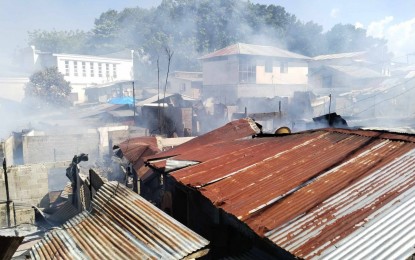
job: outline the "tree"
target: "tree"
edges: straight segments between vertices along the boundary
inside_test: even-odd
[[[85,47],[88,40],[91,34],[78,30],[74,31],[58,31],[54,30],[50,31],[39,30],[36,30],[28,32],[29,40],[29,45],[34,45],[38,49],[42,51],[57,53],[76,53],[81,54],[89,52]]]
[[[68,99],[68,97],[71,92],[71,87],[69,82],[64,79],[64,75],[60,73],[56,67],[48,68],[41,71],[36,72],[30,76],[30,80],[25,89],[25,98],[24,102],[31,108],[40,110],[54,108],[65,108],[70,106],[70,102]]]

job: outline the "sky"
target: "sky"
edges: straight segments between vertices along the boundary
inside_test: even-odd
[[[277,1],[265,0],[249,0],[254,3],[279,5],[284,7],[286,11],[294,15],[303,22],[312,21],[323,26],[324,30],[328,30],[338,23],[349,23],[367,30],[368,35],[387,39],[389,50],[395,53],[395,57],[402,57],[409,53],[415,53],[415,0],[302,0],[281,0]],[[121,10],[125,8],[138,6],[146,8],[150,8],[159,4],[161,0],[34,0],[0,0],[0,59],[10,54],[16,49],[25,47],[27,43],[27,32],[36,29],[50,30],[54,29],[59,30],[88,30],[93,27],[95,18],[98,18],[100,14],[110,9]]]

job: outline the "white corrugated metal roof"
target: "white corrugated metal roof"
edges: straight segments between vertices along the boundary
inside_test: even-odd
[[[389,202],[384,200],[388,195],[402,192],[411,187],[411,194],[415,192],[415,149],[400,157],[321,203],[317,208],[265,234],[265,236],[279,246],[296,255],[307,259],[318,258],[322,255],[327,259],[362,259],[371,258],[377,254],[384,257],[375,257],[375,259],[395,259],[394,252],[402,251],[408,254],[403,257],[408,257],[415,251],[413,247],[415,235],[411,222],[415,223],[415,205],[406,213],[402,213],[408,204],[400,200],[408,195],[402,195]],[[342,234],[342,221],[355,215],[361,217],[365,210],[374,208],[378,209],[362,222],[354,226],[355,232],[344,238],[339,236],[323,244],[318,244],[318,238],[326,233],[335,226],[338,234]],[[374,155],[383,147],[391,146],[392,142],[386,140],[359,156],[363,158],[368,154]],[[390,232],[381,236],[382,231],[386,230],[389,216],[394,216],[395,232]],[[308,250],[303,252],[302,247],[313,248],[312,252]],[[389,245],[386,241],[397,241],[395,245]],[[341,170],[343,165],[336,167],[333,171]],[[378,243],[381,237],[386,243]],[[353,159],[343,164],[353,163]],[[361,163],[371,163],[362,159]],[[373,225],[370,229],[366,225]],[[396,249],[391,251],[391,246]],[[361,239],[353,239],[357,236]],[[310,244],[313,240],[317,242]],[[400,219],[402,214],[406,214]]]
[[[321,55],[313,57],[313,60],[321,60],[338,59],[349,58],[358,57],[366,53],[367,52],[361,51],[363,52],[359,52],[341,53],[329,54],[325,55]]]
[[[381,210],[368,217],[369,221],[355,232],[326,250],[321,254],[321,259],[386,259],[408,259],[408,257],[415,253],[414,245],[415,241],[415,187],[412,188],[384,206]]]

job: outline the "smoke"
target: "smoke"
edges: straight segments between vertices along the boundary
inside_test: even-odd
[[[0,25],[1,35],[10,35],[9,40],[0,42],[0,52],[7,50],[9,57],[18,44],[24,46],[28,31],[37,29],[52,30],[74,30],[78,29],[90,32],[94,32],[94,19],[99,20],[101,14],[110,9],[121,10],[113,12],[117,23],[112,35],[114,39],[96,47],[96,51],[105,50],[111,43],[113,48],[120,46],[135,49],[143,61],[137,74],[142,83],[139,87],[156,86],[157,71],[156,60],[160,61],[160,77],[161,87],[167,68],[167,60],[163,51],[167,47],[175,52],[170,70],[183,70],[202,71],[201,61],[196,59],[205,54],[238,42],[274,46],[284,49],[291,48],[296,51],[302,48],[312,54],[323,52],[337,45],[343,45],[346,41],[339,42],[336,38],[329,44],[321,40],[323,31],[321,26],[311,23],[304,23],[295,17],[296,10],[301,10],[311,15],[309,4],[304,8],[293,9],[292,14],[281,12],[283,17],[266,17],[258,7],[257,13],[253,13],[248,1],[196,1],[194,7],[186,9],[182,1],[155,1],[150,4],[146,1],[140,1],[140,7],[125,8],[125,6],[137,6],[137,1],[123,1],[117,4],[110,1],[75,1],[72,8],[59,1],[48,0],[40,2],[23,4],[19,1],[1,3],[0,14],[9,23]],[[382,20],[373,22],[367,25],[367,35],[387,39],[389,48],[395,52],[395,56],[403,56],[414,51],[415,20],[396,22],[391,15]],[[343,6],[335,7],[328,5],[323,19],[338,21],[344,18],[347,13]],[[15,118],[25,116],[23,111],[8,120],[8,129],[37,121],[34,117],[16,122]],[[279,18],[293,23],[288,27],[274,25]],[[355,45],[355,50],[365,49],[367,42],[363,41]],[[261,112],[262,104],[250,107],[251,112]],[[0,71],[6,71],[12,64],[0,64]],[[349,95],[350,99],[343,102],[352,104],[356,97]],[[364,21],[356,23],[356,28],[364,28]],[[338,107],[344,107],[342,103],[345,98],[338,98]],[[216,17],[212,15],[212,10],[221,10]],[[317,94],[325,96],[333,90],[329,90]],[[345,85],[357,85],[351,81],[344,81]],[[13,108],[3,105],[3,111],[8,111]],[[356,112],[344,109],[351,116]],[[239,102],[239,108],[249,105]],[[201,35],[205,36],[203,41],[197,41]],[[286,10],[282,7],[273,6],[278,10]],[[321,18],[317,14],[313,14],[317,20]],[[4,116],[8,116],[12,113],[3,112]],[[309,43],[306,39],[312,39],[316,41]],[[292,7],[298,4],[286,3]],[[300,112],[305,109],[296,106]],[[264,5],[262,9],[272,8]],[[368,109],[361,105],[361,110]],[[309,33],[313,37],[305,37]],[[37,15],[31,16],[31,12]],[[104,25],[101,29],[107,29]]]

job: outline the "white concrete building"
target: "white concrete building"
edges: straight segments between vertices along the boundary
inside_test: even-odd
[[[65,80],[70,82],[72,89],[71,100],[75,103],[81,103],[86,101],[85,88],[99,84],[116,83],[122,81],[126,81],[133,80],[133,51],[129,50],[100,56],[43,52],[38,50],[33,46],[31,46],[31,53],[26,53],[32,56],[25,63],[32,61],[32,71],[48,67],[57,67],[59,71],[64,75]],[[31,65],[27,64],[26,67]]]

